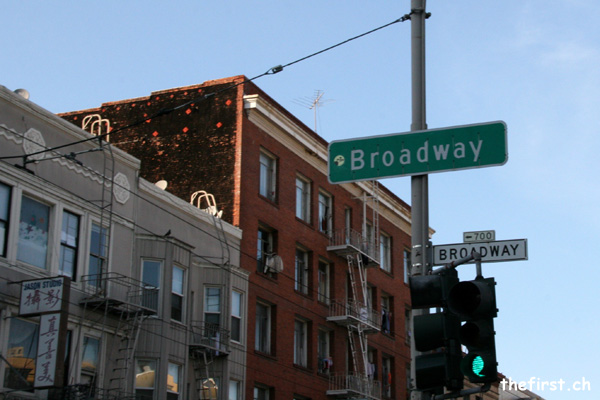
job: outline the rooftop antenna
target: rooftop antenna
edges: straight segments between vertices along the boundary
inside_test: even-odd
[[[317,132],[317,109],[322,106],[329,102],[335,101],[333,100],[327,100],[323,99],[324,92],[320,90],[315,90],[314,96],[310,97],[305,97],[292,101],[299,105],[305,107],[314,111],[314,131]]]

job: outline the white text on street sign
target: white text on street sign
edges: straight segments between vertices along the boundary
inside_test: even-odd
[[[503,165],[508,160],[506,125],[502,120],[492,122],[412,132],[400,133],[334,141],[328,145],[328,178],[331,183],[339,183],[390,177],[427,174],[437,172],[459,170]]]
[[[479,231],[463,232],[463,242],[486,242],[495,241],[495,230],[488,230],[486,231]]]
[[[515,240],[510,240],[475,243],[464,243],[439,245],[433,246],[433,265],[442,265],[459,260],[470,255],[473,250],[481,254],[481,262],[494,262],[528,260],[527,249],[527,239],[517,239]]]

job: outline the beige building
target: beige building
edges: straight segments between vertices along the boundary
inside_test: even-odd
[[[189,202],[173,196],[164,190],[164,181],[156,185],[139,177],[140,161],[56,116],[19,95],[0,85],[0,353],[3,359],[0,368],[0,398],[23,398],[184,399],[219,394],[224,398],[241,390],[245,378],[246,350],[245,335],[248,274],[240,268],[241,230]],[[197,191],[202,191],[202,182],[197,182]]]

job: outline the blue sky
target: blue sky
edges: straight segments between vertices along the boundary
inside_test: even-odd
[[[529,239],[529,261],[484,264],[484,276],[496,276],[499,314],[496,323],[499,370],[518,381],[566,381],[562,391],[532,389],[548,399],[591,399],[600,394],[598,292],[600,274],[596,255],[600,221],[599,163],[600,47],[600,4],[593,0],[548,1],[534,0],[477,1],[471,0],[429,0],[426,9],[433,14],[427,22],[427,121],[429,129],[501,120],[508,126],[509,161],[503,166],[430,175],[430,224],[436,231],[433,244],[461,243],[463,231],[495,229],[497,239]],[[35,102],[55,113],[98,106],[103,102],[147,95],[151,92],[239,74],[254,77],[279,64],[285,64],[392,21],[409,12],[410,1],[226,1],[79,1],[0,1],[4,17],[0,29],[0,84],[12,89],[26,88]],[[254,82],[309,126],[314,127],[314,112],[299,103],[321,89],[325,101],[317,114],[317,130],[327,141],[409,131],[411,120],[410,85],[410,22],[399,23],[287,68],[280,73],[260,78]],[[410,203],[410,178],[390,178],[381,182]],[[591,384],[591,392],[566,389],[583,378]],[[462,278],[474,277],[474,267],[462,267]]]

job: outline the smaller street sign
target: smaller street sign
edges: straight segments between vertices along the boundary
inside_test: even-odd
[[[485,231],[481,231],[463,232],[463,242],[486,242],[495,241],[495,230],[489,230]]]
[[[494,262],[528,260],[527,249],[527,239],[495,241],[490,242],[449,244],[433,246],[433,265],[442,265],[457,261],[470,255],[473,249],[482,255],[481,262]]]

